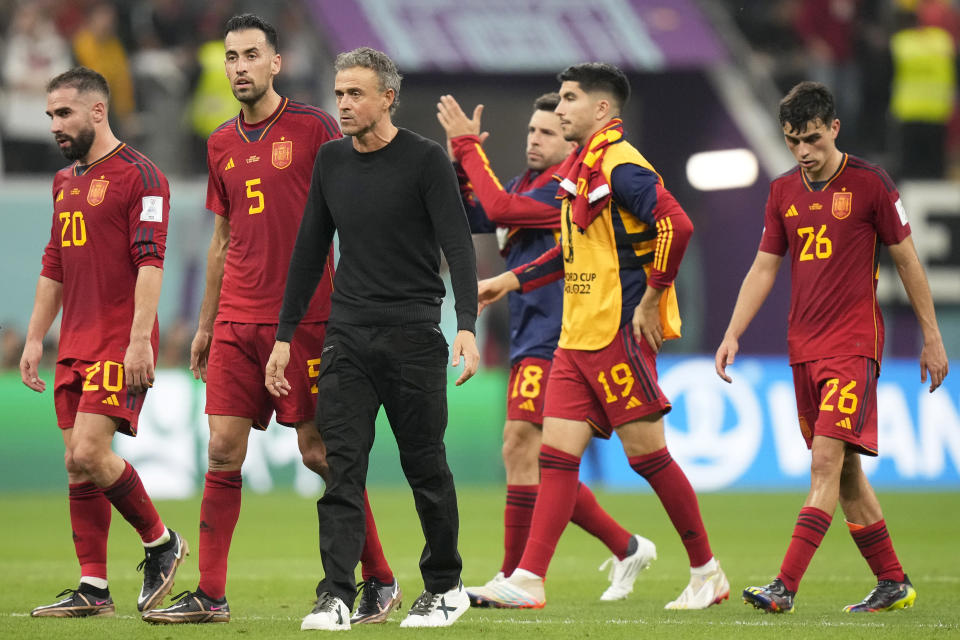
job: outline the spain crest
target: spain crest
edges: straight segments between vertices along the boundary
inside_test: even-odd
[[[290,165],[292,161],[292,141],[281,140],[273,143],[272,148],[271,162],[274,167],[278,169],[284,169]]]
[[[90,184],[86,199],[91,206],[96,206],[100,204],[104,201],[109,181],[104,179],[93,179]]]
[[[848,192],[838,192],[833,194],[832,209],[832,215],[837,219],[841,220],[849,216],[852,210],[852,193]]]

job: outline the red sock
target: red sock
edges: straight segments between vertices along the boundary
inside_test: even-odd
[[[778,576],[783,582],[787,589],[795,593],[798,589],[799,584],[812,558],[828,529],[832,520],[831,515],[815,507],[804,507],[800,511],[789,546]]]
[[[129,462],[125,462],[125,468],[118,480],[111,486],[103,489],[103,493],[118,511],[137,531],[144,543],[151,542],[161,537],[165,533],[165,528],[136,471]]]
[[[242,478],[240,470],[208,471],[205,476],[205,484],[200,513],[198,563],[200,574],[199,589],[210,598],[218,600],[225,597],[228,556],[233,533],[240,515],[242,491]]]
[[[591,490],[581,482],[578,489],[575,507],[571,521],[602,541],[619,560],[623,560],[627,554],[627,550],[632,534],[625,529],[600,506]]]
[[[501,571],[505,576],[510,576],[519,562],[524,550],[528,537],[539,485],[508,485],[507,490],[504,514],[504,556]]]
[[[669,453],[669,449],[665,448],[647,455],[632,457],[627,460],[635,471],[646,479],[659,498],[680,537],[688,555],[690,566],[697,567],[706,564],[713,556],[706,531],[701,518],[697,497],[685,474]]]
[[[81,576],[86,576],[107,579],[107,543],[111,514],[111,505],[100,488],[91,482],[82,483],[69,484],[69,498],[70,516],[73,539],[80,566]]]
[[[878,580],[892,580],[903,583],[905,574],[894,550],[883,518],[877,522],[854,530],[851,525],[851,534],[860,551]]]
[[[364,581],[374,577],[382,583],[391,584],[394,579],[393,573],[386,559],[380,542],[376,525],[366,490],[364,492],[366,533],[360,561],[362,576]]]
[[[523,555],[518,566],[541,577],[545,576],[557,544],[574,511],[576,499],[579,472],[580,458],[542,444],[539,457],[541,480],[540,487],[532,517],[529,536]]]

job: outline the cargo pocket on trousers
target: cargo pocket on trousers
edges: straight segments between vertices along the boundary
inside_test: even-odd
[[[318,428],[322,433],[325,427],[341,424],[345,421],[345,412],[342,405],[343,400],[340,388],[340,383],[336,369],[337,353],[335,346],[329,346],[323,350],[316,380],[317,392],[317,399],[316,422]]]
[[[446,383],[446,370],[445,365],[426,365],[401,363],[400,369],[401,377],[406,384],[422,392],[433,392],[442,389]]]

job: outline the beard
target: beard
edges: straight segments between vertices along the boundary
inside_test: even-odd
[[[247,105],[253,105],[258,101],[266,94],[268,87],[257,87],[256,85],[250,84],[246,93],[241,95],[238,94],[236,89],[231,85],[231,89],[236,99],[240,102]]]
[[[74,161],[78,160],[86,156],[90,149],[95,139],[95,132],[93,128],[89,127],[78,132],[77,137],[69,136],[64,134],[58,139],[58,143],[64,140],[68,141],[69,145],[65,147],[60,147],[60,151],[67,160]]]

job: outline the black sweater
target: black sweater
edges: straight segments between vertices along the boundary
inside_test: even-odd
[[[330,321],[364,325],[393,325],[420,322],[438,322],[445,289],[439,273],[441,248],[449,264],[459,330],[475,331],[477,311],[476,261],[470,231],[451,164],[441,146],[401,127],[392,141],[377,151],[362,153],[354,150],[350,136],[324,144],[316,156],[311,185],[289,268],[276,339],[289,342],[324,272],[325,262],[335,231],[339,233],[340,258],[335,274]]]

